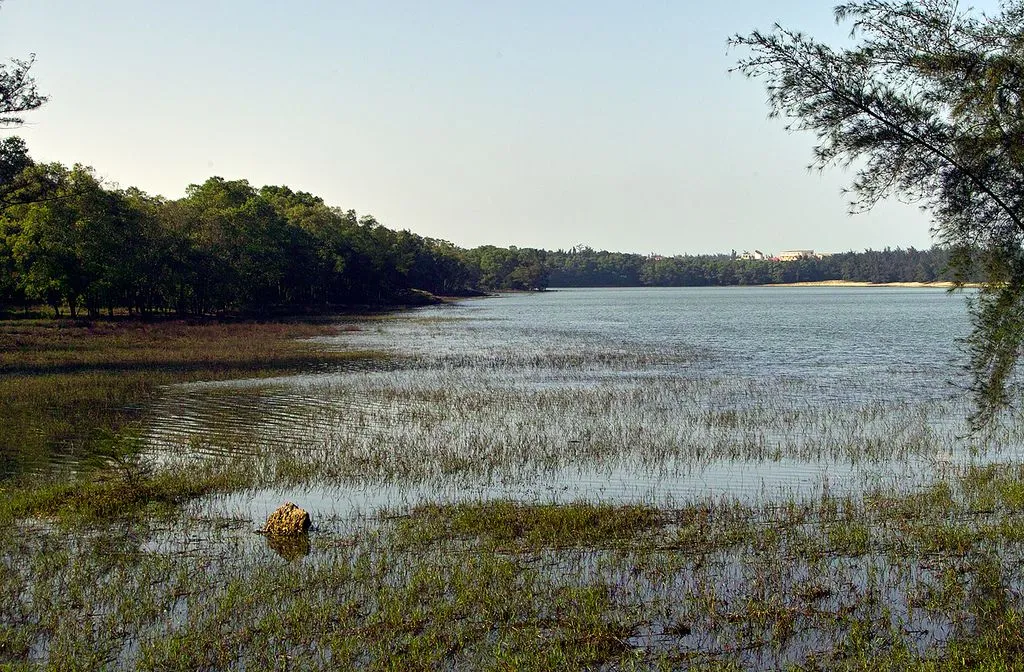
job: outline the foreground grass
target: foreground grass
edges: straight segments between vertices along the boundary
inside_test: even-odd
[[[278,548],[252,533],[249,521],[203,516],[201,507],[186,507],[180,519],[143,518],[69,531],[29,520],[0,528],[0,665],[85,669],[116,667],[156,670],[236,669],[505,670],[592,669],[763,669],[936,670],[1024,668],[1021,589],[1024,580],[1024,467],[975,468],[909,496],[876,491],[858,498],[829,496],[762,505],[706,500],[669,508],[584,503],[558,505],[492,501],[421,505],[360,521],[321,521],[304,547]]]
[[[372,357],[373,353],[324,351],[299,340],[334,333],[338,327],[327,320],[295,320],[275,322],[95,321],[9,319],[0,321],[0,475],[41,468],[63,460],[76,464],[90,455],[107,434],[124,430],[137,418],[160,386],[180,382],[259,377],[314,370]]]

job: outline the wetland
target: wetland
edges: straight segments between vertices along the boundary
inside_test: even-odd
[[[963,296],[931,288],[801,288],[582,289],[505,295],[382,315],[268,323],[3,322],[0,540],[0,664],[17,669],[838,669],[1019,668],[1024,546],[1024,437],[1012,416],[983,435],[969,433],[957,338],[969,330]],[[252,533],[285,500],[309,510],[315,524],[308,536],[282,542]]]

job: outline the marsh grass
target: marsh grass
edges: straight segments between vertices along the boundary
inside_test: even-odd
[[[608,480],[649,483],[661,493],[689,495],[705,481],[733,492],[742,487],[755,496],[764,476],[772,487],[788,475],[793,483],[817,485],[823,472],[835,487],[849,491],[877,474],[885,474],[903,491],[928,481],[935,470],[976,460],[1015,460],[1024,441],[1022,427],[1004,427],[990,436],[963,438],[966,407],[951,395],[915,396],[919,389],[899,377],[863,378],[846,371],[841,379],[721,374],[715,352],[688,344],[634,344],[554,325],[538,330],[511,324],[501,347],[479,347],[501,331],[481,315],[450,311],[349,320],[337,334],[314,339],[326,351],[366,350],[390,352],[385,364],[273,380],[273,388],[193,386],[164,391],[147,420],[146,440],[161,461],[195,454],[256,456],[270,484],[360,487],[369,483],[423,489],[535,486],[552,490]],[[580,487],[575,496],[594,496]]]
[[[795,478],[825,471],[836,487],[850,488],[848,481],[877,473],[904,478],[903,488],[927,481],[937,455],[948,455],[960,463],[984,452],[991,459],[1013,455],[1021,437],[965,446],[948,418],[959,413],[956,406],[944,403],[883,408],[879,401],[842,404],[794,402],[788,396],[814,397],[816,392],[787,381],[736,381],[623,371],[612,377],[595,376],[594,371],[514,367],[492,370],[467,366],[431,368],[414,359],[391,358],[387,370],[362,370],[275,381],[280,386],[247,403],[248,388],[238,386],[236,397],[225,398],[223,390],[193,388],[170,392],[159,402],[160,418],[148,435],[155,450],[169,457],[192,454],[188,447],[201,441],[206,452],[258,454],[267,470],[282,474],[283,479],[321,485],[376,483],[443,488],[495,484],[543,484],[553,489],[609,478],[613,474],[672,488],[674,483],[699,482],[703,471],[728,465],[746,468],[755,488],[763,465],[788,464]],[[252,437],[239,436],[239,428],[259,429]]]
[[[1016,502],[1024,467],[974,468],[911,496],[878,491],[860,497],[832,495],[759,504],[719,499],[667,507],[580,503],[559,504],[480,501],[416,506],[371,518],[318,527],[306,552],[282,560],[271,548],[261,552],[246,521],[140,517],[74,534],[24,521],[0,534],[0,663],[22,661],[64,669],[111,667],[170,670],[239,668],[364,669],[741,669],[798,666],[802,669],[1014,669],[1020,665],[1024,551],[1019,536],[1003,534],[1024,522]],[[966,532],[955,544],[945,541],[951,527]],[[177,539],[168,547],[152,540]]]
[[[31,518],[55,521],[69,527],[99,524],[150,517],[164,517],[176,515],[181,505],[195,498],[220,492],[226,492],[243,487],[250,482],[244,472],[234,464],[230,469],[207,462],[193,467],[151,470],[134,458],[129,458],[118,464],[94,468],[71,477],[64,475],[39,478],[20,477],[0,483],[0,525],[10,525],[21,519]]]
[[[398,530],[403,540],[423,544],[435,543],[443,540],[464,539],[484,548],[550,547],[593,546],[638,538],[642,533],[660,527],[660,515],[657,509],[650,506],[597,504],[582,502],[559,506],[527,504],[505,500],[496,500],[482,503],[461,503],[450,505],[426,504],[415,507],[406,516],[399,516]]]
[[[336,332],[336,323],[328,320],[265,322],[97,321],[11,319],[0,321],[0,476],[43,470],[62,463],[75,466],[88,457],[106,432],[123,430],[139,419],[162,385],[189,381],[265,377],[289,373],[326,369],[377,356],[366,352],[326,352],[309,341],[312,337]]]

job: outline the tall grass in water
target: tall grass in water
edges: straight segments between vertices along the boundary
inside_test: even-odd
[[[446,486],[472,484],[551,482],[586,474],[625,473],[669,479],[723,463],[759,465],[788,461],[837,470],[836,478],[852,470],[885,470],[891,465],[925,464],[941,457],[967,461],[983,450],[994,460],[1014,456],[1022,437],[1014,435],[976,445],[960,438],[961,425],[949,421],[962,410],[954,401],[918,404],[864,400],[846,403],[814,402],[817,392],[798,381],[690,377],[667,371],[621,371],[596,377],[593,369],[453,366],[432,367],[419,360],[391,359],[391,370],[325,374],[285,382],[249,406],[244,397],[226,398],[221,388],[170,390],[156,408],[163,417],[150,431],[156,450],[166,455],[187,454],[186,446],[202,440],[205,452],[224,452],[240,445],[244,454],[262,454],[268,473],[288,474],[287,480],[350,484],[386,482],[394,484]],[[259,428],[256,437],[238,437],[238,427]],[[251,420],[251,409],[258,409],[259,421]]]

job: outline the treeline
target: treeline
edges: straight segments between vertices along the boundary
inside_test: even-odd
[[[665,257],[597,251],[584,246],[568,250],[547,253],[544,262],[549,272],[550,285],[555,287],[641,286],[715,286],[754,285],[835,280],[858,281],[875,283],[952,281],[956,279],[950,267],[951,253],[948,248],[934,247],[928,250],[906,249],[887,249],[880,251],[849,252],[793,261],[745,260],[733,254]]]
[[[185,198],[173,200],[147,194],[137,189],[107,189],[88,167],[33,163],[20,139],[6,139],[0,148],[0,305],[16,306],[43,302],[60,312],[96,314],[121,310],[144,315],[160,311],[197,315],[232,310],[304,309],[315,306],[395,303],[415,300],[414,289],[445,295],[465,294],[480,285],[478,271],[464,260],[464,252],[449,243],[383,227],[371,217],[327,206],[320,198],[284,187],[254,188],[245,180],[229,181],[216,177],[188,188]]]
[[[466,250],[446,242],[384,227],[373,218],[327,205],[321,198],[281,186],[252,187],[247,181],[216,178],[189,187],[183,199],[167,199],[132,188],[107,188],[88,167],[34,162],[20,138],[0,141],[0,310],[47,304],[59,315],[168,312],[197,315],[234,311],[300,311],[350,305],[379,305],[423,302],[428,295],[461,296],[492,290],[537,290],[549,287],[735,285],[842,279],[875,282],[948,280],[949,252],[942,248],[872,251],[790,262],[746,261],[731,255],[661,257],[598,251],[585,247],[555,251],[487,246]]]

